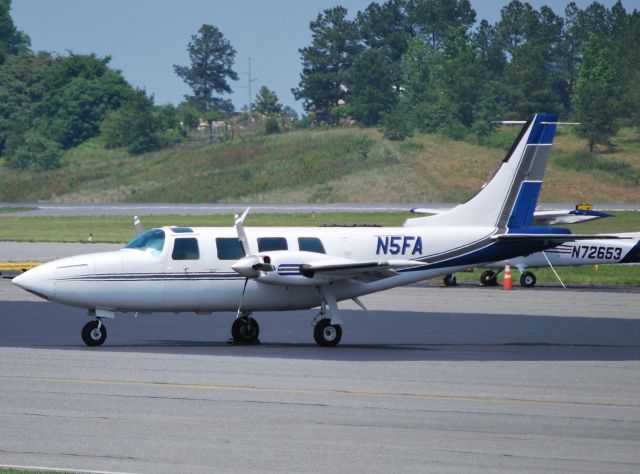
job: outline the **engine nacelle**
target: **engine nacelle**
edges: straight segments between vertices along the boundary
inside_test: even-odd
[[[353,260],[333,257],[313,252],[295,251],[280,251],[263,252],[240,259],[232,268],[242,275],[262,283],[283,286],[314,286],[324,281],[312,273],[303,270],[302,265],[320,262],[335,264],[349,263]]]

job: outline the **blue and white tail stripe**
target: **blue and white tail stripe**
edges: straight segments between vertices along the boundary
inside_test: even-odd
[[[432,225],[493,227],[503,233],[510,229],[525,228],[531,225],[552,143],[555,135],[558,114],[536,114],[527,120],[516,140],[493,176],[479,192],[465,203],[445,212],[432,216],[406,220],[405,226],[427,226]]]

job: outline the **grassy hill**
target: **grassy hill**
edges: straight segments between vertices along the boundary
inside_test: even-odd
[[[481,146],[430,135],[418,135],[404,142],[388,142],[375,130],[350,128],[342,129],[297,131],[279,135],[241,135],[231,142],[207,146],[181,145],[174,148],[134,157],[121,150],[105,150],[99,142],[91,141],[65,153],[60,170],[45,172],[21,172],[0,166],[0,202],[26,202],[42,200],[64,202],[301,202],[461,202],[476,192],[498,165],[517,130],[508,130],[495,137],[496,146]],[[563,129],[558,135],[545,181],[541,200],[551,202],[567,202],[582,201],[604,203],[640,202],[640,134],[625,129],[614,141],[618,146],[615,152],[595,155],[585,153],[585,143]]]

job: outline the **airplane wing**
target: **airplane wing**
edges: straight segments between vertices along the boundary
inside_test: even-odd
[[[391,260],[387,261],[370,261],[341,263],[337,263],[329,261],[325,262],[321,261],[304,264],[300,265],[300,271],[302,275],[311,278],[326,280],[339,280],[364,277],[366,279],[372,278],[378,279],[396,275],[395,269],[424,265],[424,262],[420,262],[408,260]]]
[[[565,224],[583,223],[603,218],[615,217],[615,215],[600,211],[590,210],[568,209],[562,209],[558,210],[534,210],[533,226],[543,226]],[[449,210],[448,208],[413,208],[410,212],[418,214],[429,214],[433,215],[442,213]]]

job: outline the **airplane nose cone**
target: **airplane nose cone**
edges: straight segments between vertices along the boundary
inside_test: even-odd
[[[53,269],[46,264],[34,268],[12,279],[12,283],[21,288],[47,300],[53,297],[55,290]]]

